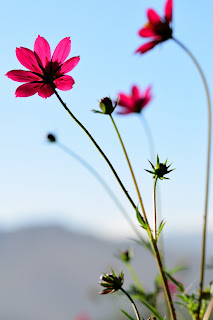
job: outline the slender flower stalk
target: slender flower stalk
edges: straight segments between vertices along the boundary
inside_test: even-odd
[[[127,293],[121,286],[120,290],[127,296],[131,303],[137,318],[137,320],[141,320],[139,313],[135,304],[133,300],[129,294],[128,295],[128,291]]]
[[[61,150],[69,155],[76,160],[94,176],[102,186],[109,196],[119,209],[137,236],[142,243],[144,240],[133,223],[128,214],[122,205],[109,186],[106,182],[100,175],[89,163],[76,153],[62,143],[56,139],[55,138],[54,142],[60,149]]]
[[[180,41],[173,37],[172,38],[190,57],[198,70],[201,77],[204,85],[207,98],[208,108],[208,138],[207,155],[206,176],[205,196],[204,215],[203,232],[202,243],[201,264],[200,276],[199,297],[199,302],[197,315],[197,319],[199,319],[200,310],[201,306],[202,294],[204,278],[205,264],[206,239],[207,216],[208,212],[208,208],[209,188],[210,166],[211,148],[211,130],[212,132],[211,126],[212,128],[211,121],[212,123],[211,116],[211,103],[209,90],[206,79],[202,70],[198,62],[194,56]]]
[[[131,164],[126,150],[123,142],[117,127],[111,114],[110,117],[119,139],[123,150],[129,167],[134,183],[138,196],[142,211],[146,222],[148,223],[148,222],[145,210],[142,199],[138,186],[133,170]]]
[[[140,192],[137,183],[131,164],[127,153],[123,142],[117,127],[111,114],[109,115],[111,119],[121,144],[131,173],[135,186],[139,199],[139,200],[147,227],[149,232],[148,232],[153,249],[157,262],[162,279],[163,284],[165,292],[169,307],[172,319],[176,320],[176,315],[171,295],[166,276],[165,275],[163,266],[157,244],[152,234],[151,229],[149,225],[145,210]]]
[[[159,178],[155,177],[154,183],[153,194],[153,216],[154,220],[153,218],[154,222],[154,239],[156,239],[157,231],[157,220],[156,205],[156,189],[157,179]]]

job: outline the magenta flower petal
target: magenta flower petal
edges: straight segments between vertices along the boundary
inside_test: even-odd
[[[38,91],[42,84],[38,83],[28,83],[24,84],[20,86],[16,89],[15,96],[18,97],[28,97],[33,95],[38,92]]]
[[[138,87],[134,85],[132,88],[132,96],[133,100],[138,100],[139,98],[140,92]]]
[[[146,27],[143,27],[143,28],[139,30],[138,34],[142,37],[156,37],[156,34],[152,27],[148,27],[150,26]]]
[[[144,106],[147,105],[152,98],[151,91],[152,87],[150,85],[145,92],[144,97]]]
[[[41,70],[37,62],[34,52],[29,49],[22,47],[20,48],[16,48],[16,53],[17,59],[18,59],[20,63],[28,69],[34,72],[41,73]]]
[[[53,54],[52,59],[53,62],[57,61],[59,64],[59,65],[63,63],[68,56],[70,52],[71,48],[71,41],[69,37],[67,37],[62,40],[61,40],[55,49]]]
[[[165,7],[165,17],[169,23],[172,21],[172,14],[173,8],[173,4],[172,0],[167,0]]]
[[[149,42],[145,44],[144,44],[137,49],[136,52],[137,54],[137,52],[142,54],[145,53],[153,48],[159,43],[161,42],[159,40],[155,40],[150,42]]]
[[[75,83],[73,78],[71,76],[65,75],[61,77],[60,77],[55,80],[54,81],[55,86],[59,89],[63,91],[66,91],[72,89],[73,84]]]
[[[69,72],[73,69],[74,69],[77,64],[79,63],[80,59],[79,55],[78,57],[75,57],[71,58],[64,62],[62,66],[59,71],[60,74],[64,74]]]
[[[152,9],[148,9],[147,14],[149,20],[152,25],[156,25],[160,23],[161,23],[161,19],[159,15]]]
[[[51,96],[54,92],[50,85],[48,84],[41,84],[43,85],[39,88],[38,93],[39,96],[46,99],[47,98]]]
[[[45,38],[38,36],[35,42],[34,47],[34,52],[36,53],[36,57],[39,63],[45,68],[48,63],[51,59],[51,50],[49,44]]]
[[[124,115],[134,113],[140,113],[146,105],[151,99],[152,97],[150,92],[151,88],[151,86],[146,89],[145,93],[140,92],[140,88],[135,85],[132,87],[132,94],[129,96],[123,93],[121,93],[119,94],[120,98],[118,101],[118,105],[122,107],[122,108],[119,109],[118,114],[122,114]]]
[[[39,81],[42,79],[38,77],[39,76],[33,74],[33,73],[29,71],[17,70],[12,70],[7,73],[6,76],[11,79],[18,82],[26,82]]]
[[[71,47],[71,41],[69,37],[65,38],[58,43],[51,60],[51,50],[49,44],[45,38],[38,36],[34,45],[34,52],[29,49],[23,47],[19,48],[16,48],[16,54],[18,59],[21,64],[31,71],[19,70],[14,70],[10,71],[5,75],[9,78],[15,81],[22,82],[26,82],[26,84],[18,87],[16,91],[16,97],[27,97],[38,93],[38,95],[44,98],[50,97],[54,92],[53,86],[64,91],[72,89],[74,82],[73,78],[65,74],[73,69],[78,64],[80,56],[71,58],[66,61],[65,60],[69,54]]]
[[[122,93],[119,93],[119,103],[118,103],[119,105],[130,109],[133,108],[133,102],[132,100],[130,96],[129,98],[129,96]]]

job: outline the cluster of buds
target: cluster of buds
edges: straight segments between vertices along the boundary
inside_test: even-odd
[[[104,287],[106,288],[98,293],[100,294],[105,294],[112,293],[119,290],[122,286],[124,281],[124,275],[122,270],[119,275],[118,277],[113,270],[114,269],[111,269],[112,273],[106,274],[104,273],[100,278],[101,281],[99,281],[100,285]]]
[[[93,112],[98,113],[110,115],[112,114],[118,104],[119,100],[119,96],[118,98],[114,104],[113,106],[113,103],[110,97],[106,97],[99,100],[99,105],[102,111],[92,110]]]
[[[165,163],[160,163],[158,154],[157,156],[157,163],[155,167],[149,160],[149,162],[152,167],[153,171],[151,171],[144,169],[148,172],[152,174],[154,179],[159,179],[161,180],[166,179],[170,179],[163,176],[167,174],[176,169],[172,169],[168,170],[171,165],[167,166],[167,161],[166,159]]]

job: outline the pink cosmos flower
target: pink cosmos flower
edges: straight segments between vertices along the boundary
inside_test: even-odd
[[[139,88],[138,87],[134,85],[132,88],[132,91],[131,95],[127,95],[123,93],[119,93],[119,100],[118,105],[122,107],[118,113],[121,114],[140,113],[142,110],[149,102],[152,98],[151,91],[151,87],[150,85],[144,93],[140,92]]]
[[[152,9],[147,9],[148,23],[141,29],[140,29],[138,33],[141,37],[146,38],[152,38],[152,41],[149,42],[139,47],[136,51],[136,53],[138,52],[142,54],[150,50],[158,44],[167,40],[171,38],[172,36],[172,29],[170,25],[172,21],[172,16],[173,0],[167,0],[165,7],[164,17],[162,18]]]
[[[51,50],[48,41],[42,37],[38,36],[34,45],[34,51],[23,47],[16,48],[16,55],[20,63],[30,71],[18,70],[13,70],[8,72],[6,76],[15,81],[25,83],[18,87],[15,93],[16,97],[26,97],[34,95],[35,93],[44,98],[50,97],[54,92],[53,87],[65,91],[72,89],[74,83],[74,79],[65,73],[70,72],[78,63],[80,59],[80,56],[71,58],[65,61],[69,54],[71,49],[71,41],[69,37],[67,37],[60,41],[58,45],[57,44],[51,59]]]

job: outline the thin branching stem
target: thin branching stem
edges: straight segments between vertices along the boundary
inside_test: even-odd
[[[180,41],[173,37],[172,39],[189,55],[198,70],[203,82],[205,89],[207,99],[208,109],[208,133],[207,154],[206,176],[205,196],[204,213],[203,233],[202,242],[201,264],[200,271],[200,276],[199,297],[199,302],[198,306],[197,319],[199,319],[201,304],[204,278],[205,264],[206,239],[207,218],[208,208],[209,188],[210,168],[211,146],[211,121],[212,123],[211,116],[211,103],[209,90],[206,79],[202,70],[198,62],[194,56]]]

